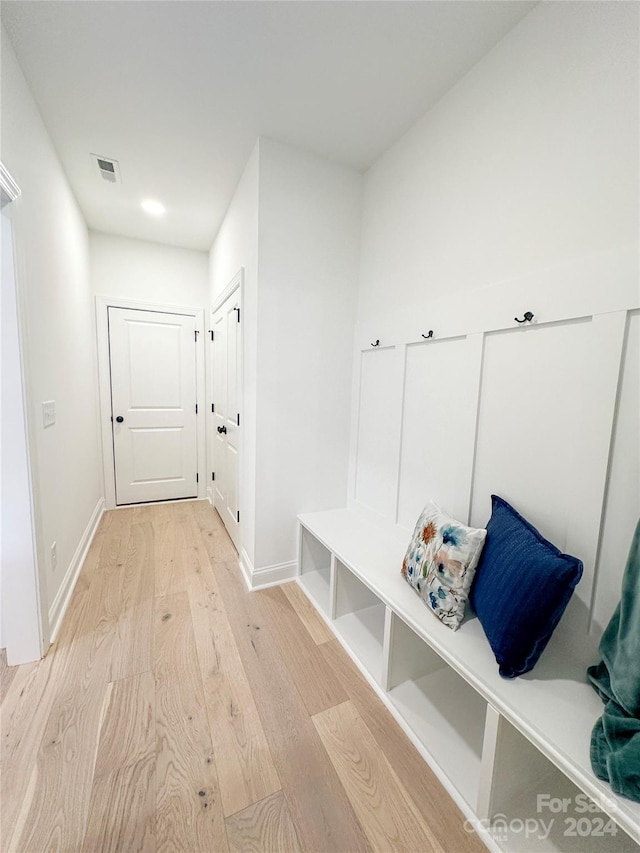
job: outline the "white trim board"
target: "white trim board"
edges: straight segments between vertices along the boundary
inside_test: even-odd
[[[14,201],[20,196],[21,192],[20,188],[4,164],[0,160],[0,208]]]
[[[244,267],[240,267],[239,269],[220,294],[216,297],[211,306],[210,311],[211,315],[216,312],[236,289],[240,288],[242,296],[242,288],[244,281]]]
[[[289,581],[295,580],[297,573],[297,561],[292,561],[255,569],[245,549],[242,549],[239,558],[239,566],[246,585],[249,591],[253,591],[279,585]]]
[[[197,429],[197,463],[199,478],[197,499],[206,499],[206,478],[205,474],[206,458],[205,408],[206,394],[204,342],[205,334],[205,309],[200,307],[159,304],[151,304],[100,295],[96,296],[96,333],[97,347],[101,436],[106,509],[116,509],[114,461],[111,415],[111,395],[108,326],[108,307],[181,314],[194,317],[198,334],[196,345],[196,368],[197,398],[203,417],[198,418]]]
[[[2,211],[2,234],[4,239],[11,236],[11,251],[3,252],[3,266],[12,261],[15,295],[22,398],[18,416],[24,420],[26,471],[31,532],[32,570],[20,576],[19,604],[7,619],[7,609],[3,621],[3,641],[6,645],[8,664],[15,665],[37,660],[43,657],[49,645],[49,623],[47,614],[45,558],[42,527],[38,466],[37,435],[40,413],[36,408],[29,358],[29,313],[25,288],[21,285],[26,279],[26,257],[20,237],[24,223],[22,215],[23,196],[19,195],[13,203],[5,205]],[[5,608],[7,599],[4,593]]]
[[[96,505],[85,530],[80,540],[54,600],[49,610],[50,638],[51,643],[55,642],[85,560],[90,547],[105,509],[105,501],[102,496]]]

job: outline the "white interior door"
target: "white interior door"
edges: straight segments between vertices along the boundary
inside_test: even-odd
[[[212,344],[213,453],[214,471],[214,504],[238,550],[240,546],[239,527],[240,522],[238,482],[239,476],[239,432],[241,419],[240,408],[241,375],[240,346],[240,293],[237,289],[213,315],[212,328],[214,336]]]
[[[197,497],[197,453],[196,344],[195,316],[109,307],[108,311],[116,505]]]

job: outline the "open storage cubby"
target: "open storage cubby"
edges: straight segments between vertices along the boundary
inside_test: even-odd
[[[471,807],[475,809],[479,788],[484,727],[487,702],[408,626],[393,612],[391,622],[387,686],[389,700],[409,727],[418,742],[429,754]]]
[[[638,853],[638,845],[591,799],[506,720],[500,716],[498,721],[489,818],[492,836],[505,853]]]
[[[299,583],[463,812],[470,832],[475,830],[493,853],[640,853],[640,804],[616,795],[592,773],[589,758],[590,734],[603,706],[586,679],[587,658],[557,631],[537,671],[511,681],[500,677],[495,658],[477,618],[467,618],[456,632],[449,630],[430,611],[399,574],[407,539],[352,510],[340,509],[300,516]],[[552,811],[567,800],[567,811]]]
[[[300,582],[308,595],[320,610],[327,615],[331,615],[331,552],[321,543],[305,528],[301,526],[300,531],[299,554]]]
[[[377,683],[381,683],[382,673],[384,633],[385,619],[385,604],[341,562],[336,559],[335,572],[335,604],[334,629],[344,642],[360,661],[367,671]]]

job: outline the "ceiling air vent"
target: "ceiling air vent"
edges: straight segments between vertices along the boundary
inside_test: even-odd
[[[92,161],[94,161],[103,180],[112,183],[121,183],[120,173],[118,161],[93,154],[90,154]]]

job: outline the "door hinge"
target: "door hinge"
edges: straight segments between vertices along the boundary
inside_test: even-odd
[[[237,426],[240,426],[240,415],[238,412],[237,417]]]
[[[198,413],[198,404],[196,403],[195,408],[195,412],[197,416]]]
[[[240,309],[241,308],[237,307],[233,309],[236,313],[237,311],[237,323],[240,323]]]
[[[236,514],[237,516],[237,521],[239,524],[240,520],[240,511],[238,510]]]
[[[213,403],[211,405],[211,412],[214,413],[215,411],[215,407]]]
[[[214,341],[214,331],[212,330],[210,330],[210,337],[211,341]]]
[[[211,476],[212,481],[215,481],[215,472],[213,472],[212,471]]]
[[[196,481],[198,484],[199,480],[199,475],[200,474],[196,473]]]
[[[195,330],[194,335],[194,339],[196,343],[198,340],[199,331],[197,330]]]

